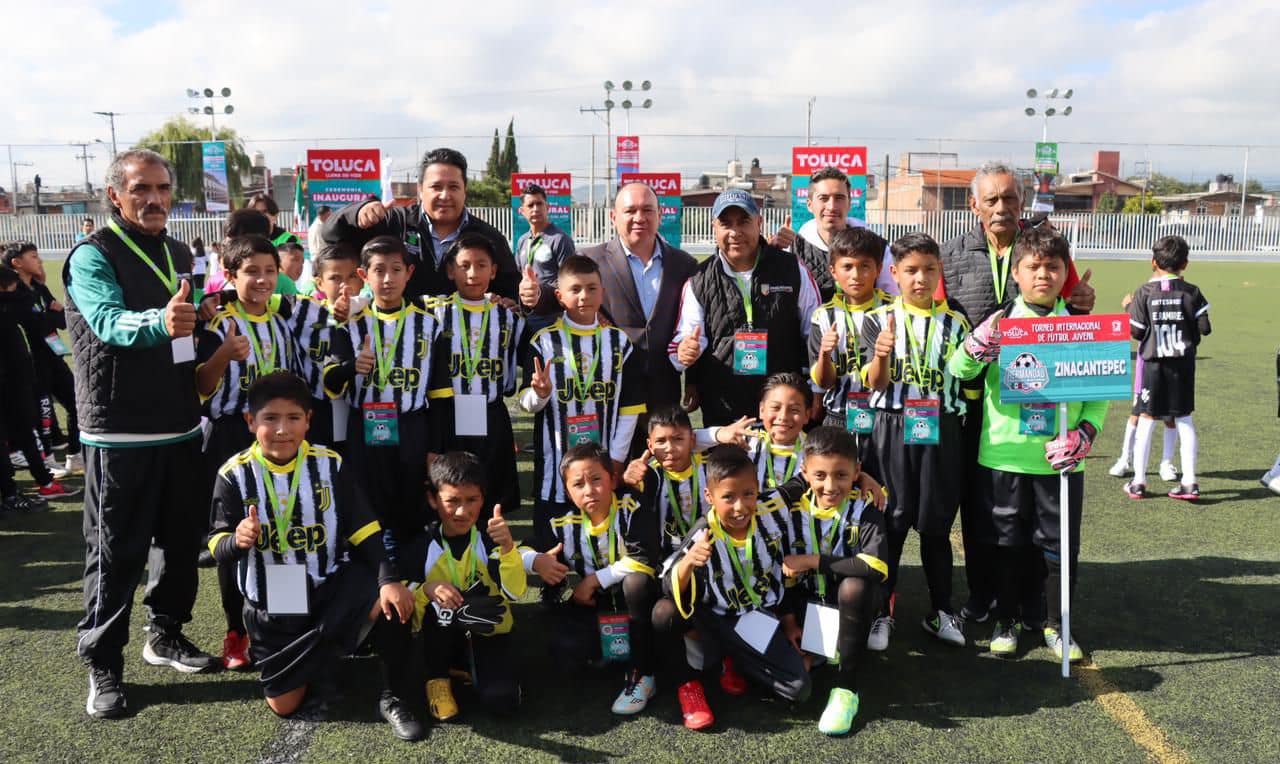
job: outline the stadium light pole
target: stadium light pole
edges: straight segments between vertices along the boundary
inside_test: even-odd
[[[202,113],[208,115],[211,121],[211,140],[217,140],[216,125],[216,100],[220,98],[225,100],[231,96],[231,88],[223,87],[217,91],[208,87],[201,89],[187,88],[187,97],[194,99],[207,99],[208,103],[202,108],[198,106],[192,106],[188,108],[188,112],[194,114]],[[228,103],[222,108],[222,113],[229,115],[234,112],[234,106]]]
[[[626,117],[626,127],[627,135],[631,135],[630,115],[630,111],[633,107],[643,109],[648,109],[652,107],[652,99],[646,98],[641,102],[633,104],[632,100],[628,96],[624,98],[620,105],[624,110]],[[640,90],[646,92],[650,90],[652,85],[650,80],[643,80],[639,85]],[[629,79],[622,82],[622,90],[630,92],[633,88],[633,83]]]
[[[1069,117],[1074,109],[1069,105],[1060,111],[1050,102],[1055,98],[1070,99],[1074,92],[1072,88],[1060,89],[1055,87],[1049,89],[1042,94],[1033,88],[1026,90],[1027,99],[1036,99],[1038,95],[1042,95],[1045,100],[1051,103],[1038,112],[1033,106],[1028,106],[1023,110],[1027,117],[1035,117],[1039,115],[1043,117],[1041,142],[1047,142],[1047,134],[1048,118],[1056,116]]]

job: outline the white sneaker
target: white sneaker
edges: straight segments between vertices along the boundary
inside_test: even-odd
[[[1178,480],[1178,474],[1176,469],[1171,461],[1161,461],[1159,468],[1159,474],[1161,479],[1167,482],[1172,482]]]
[[[939,610],[932,616],[925,617],[921,623],[923,629],[940,640],[954,646],[962,647],[966,644],[966,640],[956,617],[952,614]]]
[[[64,469],[70,473],[84,473],[84,464],[82,455],[77,453],[72,454],[68,454],[65,460]]]
[[[866,645],[866,649],[874,651],[885,651],[888,647],[890,635],[894,626],[894,622],[893,617],[883,616],[875,619],[871,627]]]
[[[1132,468],[1128,461],[1122,458],[1116,461],[1110,468],[1108,471],[1111,476],[1118,477],[1126,477],[1130,472]]]
[[[16,468],[26,468],[28,465],[26,458],[20,451],[12,451],[9,456],[11,465]]]
[[[1270,480],[1267,485],[1267,488],[1277,495],[1280,495],[1280,477],[1275,477]]]
[[[638,677],[633,674],[629,677],[626,685],[611,707],[612,713],[620,715],[632,715],[644,710],[649,700],[656,693],[656,684],[653,676]]]
[[[52,475],[55,481],[60,481],[65,479],[71,474],[69,470],[65,469],[54,457],[50,456],[45,461],[45,465]]]

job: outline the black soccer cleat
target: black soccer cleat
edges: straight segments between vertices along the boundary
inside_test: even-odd
[[[391,726],[393,733],[397,738],[408,741],[417,741],[423,739],[426,734],[425,728],[410,710],[405,702],[395,695],[388,691],[384,691],[381,695],[378,708],[380,716]]]
[[[158,631],[151,634],[144,645],[142,657],[146,663],[156,666],[167,666],[183,673],[211,673],[223,668],[221,659],[203,652],[191,642],[179,631],[166,632]]]
[[[91,717],[97,719],[114,719],[124,717],[128,712],[127,702],[123,691],[121,674],[118,670],[92,664],[89,670],[89,689],[85,712]]]

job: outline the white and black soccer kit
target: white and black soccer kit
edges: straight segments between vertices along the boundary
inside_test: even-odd
[[[1194,410],[1196,352],[1201,337],[1210,333],[1209,304],[1198,287],[1177,276],[1161,276],[1150,280],[1135,291],[1129,307],[1131,334],[1139,343],[1139,354],[1142,361],[1141,381],[1135,403],[1135,413],[1148,415],[1154,418],[1189,416]]]

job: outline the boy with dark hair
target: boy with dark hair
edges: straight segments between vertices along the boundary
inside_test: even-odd
[[[833,235],[830,244],[828,270],[835,286],[835,295],[813,313],[808,340],[811,380],[823,394],[824,425],[844,427],[859,436],[859,444],[864,445],[868,441],[875,415],[869,404],[870,393],[864,388],[861,377],[860,332],[867,313],[892,300],[891,296],[875,287],[883,263],[886,241],[867,228],[844,228]]]
[[[1134,444],[1134,477],[1125,487],[1126,494],[1133,499],[1146,498],[1146,470],[1153,430],[1159,418],[1173,418],[1179,434],[1182,472],[1178,486],[1168,493],[1168,497],[1192,501],[1200,498],[1196,470],[1197,434],[1191,417],[1194,409],[1196,354],[1201,338],[1210,334],[1209,303],[1197,287],[1180,277],[1189,262],[1189,245],[1180,236],[1165,236],[1153,245],[1152,269],[1155,275],[1136,290],[1128,307],[1132,337],[1139,342],[1139,354],[1142,360],[1142,381],[1136,404],[1139,417]]]
[[[305,261],[305,250],[302,244],[295,237],[278,245],[278,250],[281,260],[281,271],[296,283],[301,283]]]
[[[528,358],[524,364],[524,385],[519,401],[524,410],[535,414],[534,441],[534,546],[544,552],[554,544],[550,521],[571,509],[559,467],[565,453],[576,444],[591,442],[604,447],[616,465],[615,481],[621,477],[639,415],[645,412],[644,391],[640,384],[639,359],[625,333],[613,326],[602,326],[597,318],[603,294],[598,264],[589,258],[577,255],[567,258],[560,268],[556,295],[565,312],[556,322],[531,337]]]
[[[288,371],[279,371],[260,376],[248,390],[249,410],[243,415],[255,437],[254,445],[230,458],[220,469],[212,500],[213,525],[207,544],[220,564],[235,566],[237,584],[244,597],[244,618],[268,707],[279,716],[289,717],[302,705],[310,688],[332,671],[337,658],[353,652],[370,632],[380,659],[384,686],[378,710],[400,739],[419,740],[425,732],[404,701],[413,693],[404,668],[410,663],[412,596],[402,585],[380,542],[379,526],[361,486],[335,452],[306,442],[311,396],[304,381]]]
[[[515,394],[517,377],[517,344],[523,332],[523,321],[515,312],[489,299],[488,292],[497,273],[497,262],[493,245],[487,238],[471,232],[461,235],[447,254],[447,270],[457,289],[450,297],[433,300],[434,315],[439,327],[435,353],[447,365],[452,392],[449,404],[442,408],[446,436],[443,448],[449,451],[466,451],[477,455],[485,465],[489,483],[484,486],[486,502],[481,518],[486,523],[495,504],[500,504],[509,514],[521,508],[513,429],[505,397]],[[452,423],[448,422],[448,409],[452,408]]]
[[[428,459],[442,451],[446,423],[429,409],[432,401],[452,396],[446,363],[434,349],[440,326],[422,298],[406,298],[405,289],[415,270],[402,241],[392,236],[379,236],[369,241],[362,250],[360,274],[373,295],[373,302],[332,336],[333,362],[324,369],[324,384],[330,397],[344,397],[360,414],[363,429],[347,438],[347,455],[357,476],[367,485],[381,524],[389,559],[399,563],[399,546],[411,546],[425,531],[427,520],[425,487]]]
[[[528,584],[521,554],[503,517],[502,505],[495,507],[481,532],[476,529],[486,504],[485,487],[488,482],[482,462],[473,454],[454,451],[441,454],[429,467],[431,483],[427,498],[439,517],[429,528],[422,585],[416,592],[415,624],[420,628],[428,680],[426,690],[430,714],[439,721],[447,721],[460,713],[448,676],[451,666],[468,665],[472,684],[485,710],[503,716],[515,713],[520,703],[521,692],[509,636],[513,625],[510,603],[523,596]]]
[[[1072,596],[1075,590],[1085,475],[1075,468],[1085,459],[1101,428],[1109,403],[1102,401],[1068,403],[1068,432],[1057,432],[1056,404],[1007,404],[1000,402],[1000,341],[999,322],[1005,310],[998,310],[967,337],[948,362],[948,370],[960,379],[970,380],[984,374],[983,403],[984,426],[981,436],[974,486],[978,504],[991,514],[997,536],[997,621],[989,649],[997,656],[1015,656],[1020,628],[1018,619],[1029,555],[1041,555],[1049,574],[1045,588],[1048,601],[1047,622],[1042,631],[1045,642],[1061,661],[1063,649],[1059,628],[1062,554],[1059,535],[1061,511],[1059,471],[1068,470],[1068,517],[1071,547],[1067,552]],[[1013,318],[1068,315],[1067,305],[1060,296],[1070,271],[1070,247],[1064,236],[1046,227],[1023,232],[1014,245],[1011,266],[1019,292],[1007,312]],[[1074,638],[1068,649],[1073,662],[1084,657]]]
[[[555,292],[559,268],[565,259],[576,254],[572,238],[549,220],[549,209],[546,191],[538,184],[528,184],[522,193],[520,212],[529,222],[530,230],[521,236],[515,247],[517,263],[522,273],[519,294],[520,302],[529,313],[528,320],[532,332],[551,324],[558,309]]]
[[[870,404],[876,411],[865,467],[884,482],[891,505],[885,516],[889,538],[888,575],[883,602],[868,641],[869,650],[886,650],[893,624],[891,607],[903,546],[912,527],[920,536],[921,560],[930,594],[930,613],[922,621],[923,630],[950,645],[963,646],[966,640],[951,606],[952,582],[952,554],[949,535],[968,476],[963,473],[960,420],[965,408],[958,380],[947,371],[947,359],[970,330],[964,318],[944,301],[933,300],[943,270],[937,243],[925,233],[908,233],[891,246],[894,261],[890,268],[902,294],[891,303],[868,313],[862,327],[863,382],[871,391]]]

